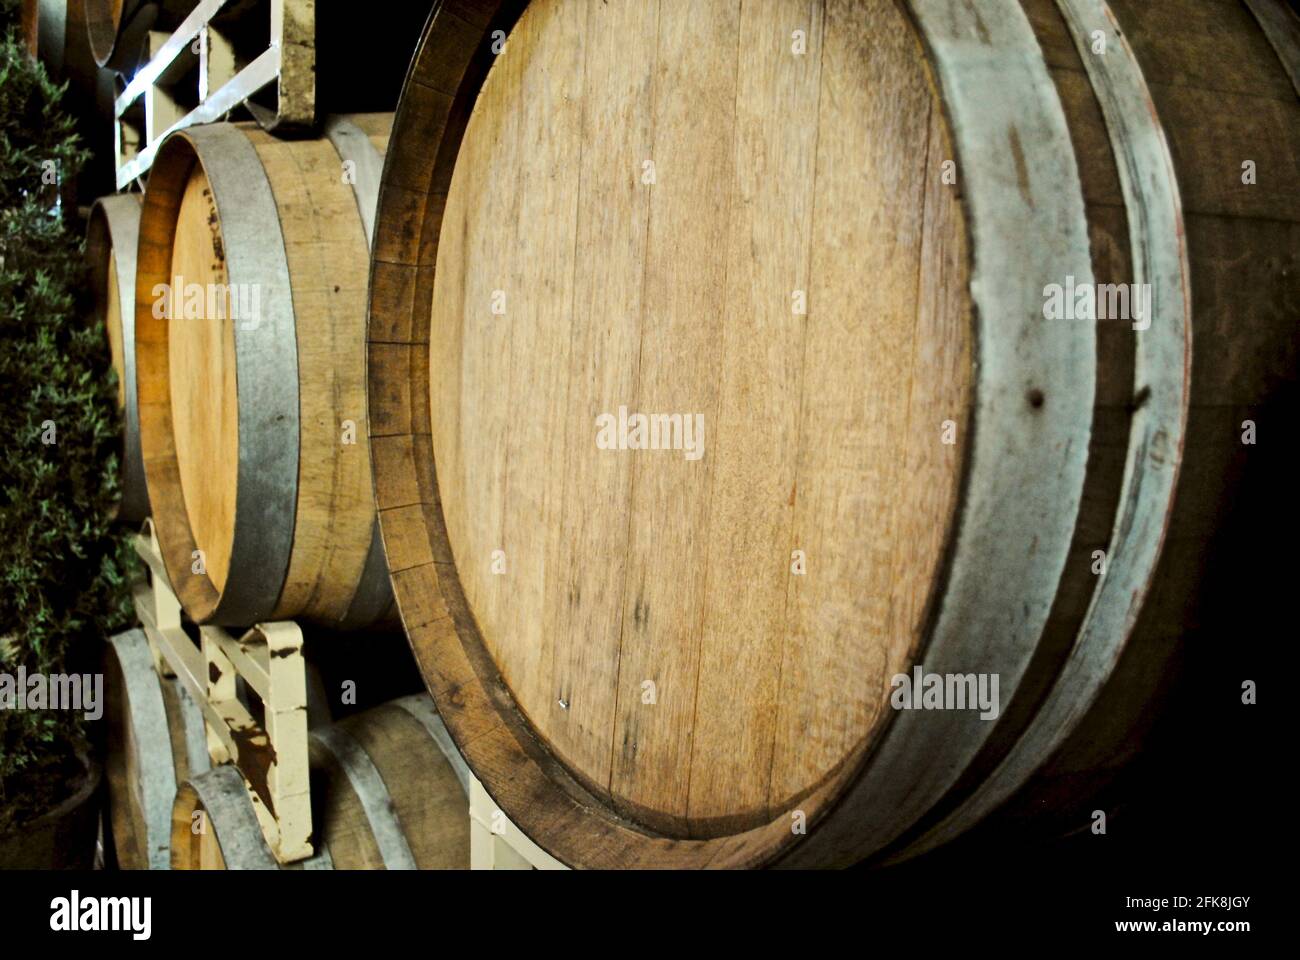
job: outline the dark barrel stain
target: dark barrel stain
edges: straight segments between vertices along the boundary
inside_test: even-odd
[[[1016,171],[1018,188],[1024,200],[1032,209],[1035,205],[1030,188],[1027,166],[1021,142],[1015,127],[1009,127],[1009,143]]]
[[[208,200],[209,208],[209,214],[207,220],[211,235],[212,249],[217,262],[214,266],[217,270],[224,266],[226,259],[224,252],[224,246],[221,233],[220,220],[214,201],[209,190],[205,189],[203,193]]]

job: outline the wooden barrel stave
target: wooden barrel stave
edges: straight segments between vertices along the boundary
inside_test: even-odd
[[[22,31],[28,53],[44,64],[51,79],[57,84],[67,83],[68,88],[62,99],[63,109],[75,118],[81,146],[90,152],[74,179],[61,172],[58,189],[65,204],[91,206],[99,195],[114,189],[114,143],[111,125],[103,121],[114,114],[114,74],[98,67],[93,57],[85,24],[84,0],[22,0]]]
[[[469,776],[457,752],[443,753],[449,739],[426,694],[402,698],[311,734],[312,788],[316,854],[291,869],[466,869],[469,859],[469,830],[466,786]],[[181,787],[172,816],[172,864],[174,869],[278,869],[264,841],[250,795],[237,769],[227,764]]]
[[[357,349],[364,312],[366,241],[360,210],[369,202],[361,192],[376,185],[346,177],[343,159],[329,141],[277,141],[251,125],[220,124],[179,132],[164,144],[154,165],[142,220],[136,316],[140,340],[139,383],[142,447],[163,556],[182,604],[196,621],[236,625],[294,617],[333,626],[358,627],[391,616],[392,602],[375,523],[364,439],[363,359]],[[173,267],[181,265],[194,274],[199,289],[240,290],[258,317],[189,320],[153,317],[155,284],[173,285]],[[385,117],[361,120],[381,132]],[[195,573],[196,550],[204,552],[204,570]]]
[[[81,0],[84,5],[83,24],[95,61],[99,66],[124,72],[130,72],[137,66],[150,30],[169,33],[176,29],[197,5],[197,0]]]

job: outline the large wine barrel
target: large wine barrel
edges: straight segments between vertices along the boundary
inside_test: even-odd
[[[39,0],[23,0],[20,13],[20,29],[24,47],[29,55],[34,59],[39,58],[40,34],[40,5]]]
[[[60,174],[66,201],[90,205],[97,196],[113,189],[113,145],[112,126],[104,118],[112,116],[114,95],[113,74],[98,67],[92,54],[85,24],[84,0],[23,0],[21,15],[23,38],[30,54],[42,62],[55,83],[68,83],[68,89],[61,101],[62,108],[76,120],[83,146],[90,152],[75,183],[66,180],[64,171]]]
[[[167,869],[170,862],[170,816],[178,785],[210,769],[202,714],[176,678],[162,678],[157,674],[147,639],[141,630],[133,629],[112,637],[106,647],[105,666],[108,729],[107,758],[108,800],[113,846],[118,864],[122,869]]]
[[[171,583],[186,611],[196,622],[240,625],[293,617],[337,627],[356,627],[389,617],[393,603],[375,513],[365,437],[364,343],[367,249],[382,154],[391,114],[334,121],[324,139],[278,141],[250,124],[218,124],[177,132],[162,145],[154,161],[141,219],[136,294],[136,349],[141,445],[154,520]]]
[[[402,618],[433,698],[469,764],[508,817],[552,855],[574,867],[832,865],[927,848],[976,822],[1071,745],[1086,747],[1077,763],[1122,763],[1138,715],[1159,709],[1154,679],[1195,611],[1200,550],[1250,451],[1242,432],[1295,373],[1300,244],[1300,104],[1284,66],[1295,54],[1243,4],[1146,0],[834,0],[762,4],[447,0],[427,25],[394,125],[377,215],[368,335],[370,437],[380,518]],[[995,710],[965,709],[955,694],[983,690]],[[901,682],[922,673],[914,710]],[[936,675],[951,699],[929,697]]]
[[[468,773],[426,694],[399,699],[309,734],[315,855],[298,866],[305,869],[466,869],[469,863]],[[249,791],[235,766],[224,765],[184,785],[178,792],[172,816],[171,861],[173,869],[277,869],[277,865],[263,838]]]
[[[87,231],[86,252],[92,286],[95,322],[103,324],[109,344],[112,365],[118,384],[117,398],[123,425],[121,476],[122,496],[118,517],[129,523],[140,523],[149,513],[148,498],[139,440],[139,422],[136,396],[134,291],[141,198],[139,194],[121,194],[100,199],[92,209]]]
[[[21,25],[24,41],[29,53],[44,62],[51,77],[58,81],[70,78],[74,81],[92,79],[96,72],[84,23],[84,0],[22,0]]]
[[[197,0],[79,0],[84,6],[83,19],[91,50],[98,65],[117,70],[133,69],[138,63],[141,51],[150,30],[169,33],[175,30],[197,5]]]

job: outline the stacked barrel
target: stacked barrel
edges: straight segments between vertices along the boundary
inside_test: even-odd
[[[1167,658],[1215,585],[1201,577],[1206,547],[1251,455],[1250,432],[1295,373],[1300,130],[1294,33],[1280,4],[1203,4],[1086,0],[828,0],[824,3],[448,3],[426,29],[393,130],[377,222],[369,326],[370,431],[381,525],[402,618],[435,701],[470,766],[505,814],[550,854],[575,867],[825,865],[920,852],[970,827],[1041,774],[1106,773],[1128,761],[1159,698]],[[906,709],[898,676],[999,680],[1000,709]],[[656,450],[647,438],[698,415],[704,429]],[[1124,284],[1133,309],[1092,309]]]
[[[466,860],[462,786],[476,776],[506,816],[547,853],[573,867],[829,866],[915,856],[963,833],[1012,801],[1062,802],[1059,783],[1095,789],[1131,761],[1171,679],[1169,664],[1213,589],[1202,556],[1243,480],[1257,426],[1295,375],[1300,243],[1300,58],[1292,13],[1267,2],[1212,3],[1187,18],[1163,0],[827,0],[754,4],[728,0],[445,0],[425,25],[396,114],[339,117],[313,139],[281,140],[249,123],[179,130],[158,151],[141,208],[105,200],[94,250],[129,426],[134,415],[149,507],[171,584],[194,623],[236,626],[287,618],[346,632],[400,620],[432,700],[402,700],[312,732],[312,775],[320,848],[308,867],[455,866]],[[172,764],[168,862],[181,868],[274,866],[238,772]],[[130,828],[141,861],[162,858],[157,811]],[[933,709],[926,678],[959,678],[971,702]]]
[[[141,202],[139,194],[120,194],[100,199],[92,209],[86,240],[86,253],[94,299],[94,320],[103,326],[108,342],[122,424],[121,481],[122,497],[118,516],[127,523],[138,524],[149,514],[148,497],[141,454],[136,384],[135,299],[136,263]]]
[[[469,863],[469,820],[465,810],[469,775],[458,753],[439,744],[447,736],[427,694],[403,698],[311,733],[313,820],[318,832],[315,854],[289,869],[466,869]],[[170,852],[172,869],[280,869],[266,844],[244,781],[235,767],[225,764],[183,785],[172,808]]]
[[[364,359],[369,246],[391,113],[326,115],[315,136],[281,140],[252,123],[221,123],[179,130],[159,146],[144,193],[104,197],[91,210],[86,249],[94,296],[92,321],[103,327],[117,385],[123,425],[121,521],[156,535],[166,574],[153,583],[179,598],[186,631],[197,642],[199,624],[244,629],[263,621],[295,619],[307,633],[307,696],[316,856],[306,866],[433,868],[468,867],[467,773],[426,694],[409,695],[419,682],[408,652],[386,642],[397,618],[374,507],[366,430]],[[250,867],[272,858],[252,807],[260,800],[236,765],[210,763],[210,721],[142,629],[113,637],[107,648],[110,830],[116,862],[124,868]],[[142,61],[146,31],[175,29],[195,7],[194,2],[88,3],[73,10],[100,64],[129,73]],[[238,695],[256,721],[264,707],[241,682]]]
[[[131,393],[127,450],[143,462],[152,519],[171,587],[192,623],[237,626],[287,618],[330,631],[373,631],[393,620],[393,601],[373,508],[364,405],[364,333],[369,237],[391,114],[331,118],[317,139],[280,141],[249,123],[195,127],[172,136],[157,154],[142,205],[129,196],[109,198],[99,208],[92,248],[108,259],[103,312],[116,357],[125,353],[132,361],[120,377]],[[202,715],[186,699],[178,681],[157,676],[141,634],[114,639],[116,691],[124,706],[111,731],[113,824],[119,862],[125,866],[250,867],[270,858],[245,780],[233,765],[208,768]],[[310,866],[440,868],[468,866],[466,787],[429,731],[438,721],[425,694],[334,723],[316,724],[310,735],[318,853]],[[129,250],[135,273],[121,282],[112,245],[122,245],[128,229],[139,234]],[[178,749],[197,714],[201,762]],[[135,328],[116,322],[124,283]],[[129,638],[135,650],[130,662],[120,658]],[[127,229],[115,220],[133,212]]]
[[[78,0],[83,9],[84,31],[95,61],[101,66],[117,69],[133,69],[145,55],[146,38],[150,31],[169,32],[177,28],[196,6],[195,0]]]
[[[155,157],[141,219],[135,310],[137,375],[142,449],[154,519],[169,575],[183,605],[196,622],[238,625],[293,618],[357,627],[375,623],[390,612],[391,594],[375,519],[364,425],[364,336],[368,232],[361,212],[374,206],[379,158],[389,118],[371,117],[332,125],[335,139],[281,141],[253,126],[225,124],[191,128],[169,138]]]
[[[105,660],[110,750],[107,777],[112,842],[118,863],[124,869],[167,869],[170,862],[170,815],[177,788],[191,777],[205,773],[210,767],[203,715],[177,679],[160,675],[144,631],[135,628],[110,639]]]
[[[89,153],[76,181],[61,179],[59,188],[65,204],[89,206],[112,179],[114,141],[110,119],[113,113],[115,91],[113,70],[101,68],[96,61],[86,26],[87,8],[95,0],[21,0],[21,22],[23,39],[30,55],[40,60],[54,83],[67,85],[62,103],[77,117],[76,129],[82,145]]]

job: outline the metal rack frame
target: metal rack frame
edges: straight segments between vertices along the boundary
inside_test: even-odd
[[[235,0],[202,0],[173,34],[150,33],[148,62],[133,76],[114,102],[117,189],[123,189],[148,172],[159,144],[169,133],[195,125],[217,121],[244,104],[264,129],[279,131],[310,127],[315,120],[316,94],[315,6],[313,0],[269,0],[269,42],[265,50],[239,68],[234,48],[211,22]],[[197,58],[197,106],[187,108],[178,100],[176,84],[190,74]],[[274,112],[249,99],[272,83],[278,84],[278,103]],[[143,125],[137,117],[143,105]]]
[[[302,629],[292,621],[258,624],[237,638],[219,627],[200,626],[201,645],[197,647],[181,626],[180,605],[171,589],[151,521],[147,521],[133,544],[150,571],[147,581],[134,587],[135,607],[161,676],[175,676],[202,712],[206,728],[208,751],[213,764],[232,763],[242,775],[267,844],[279,864],[291,863],[313,856],[305,666]],[[259,696],[264,708],[264,724],[259,725],[236,695],[237,674]]]

